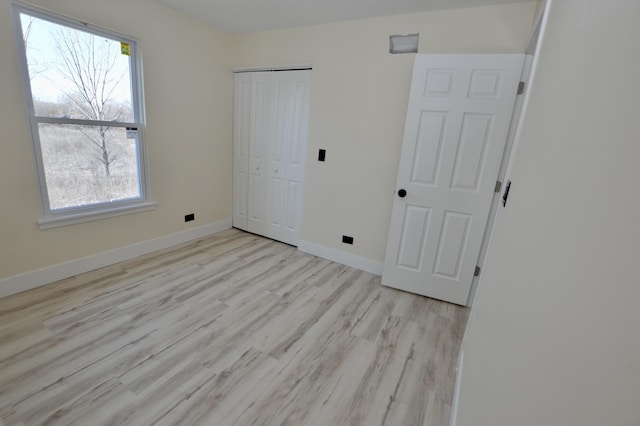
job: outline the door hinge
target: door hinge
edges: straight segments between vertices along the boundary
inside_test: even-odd
[[[502,183],[501,181],[497,181],[495,187],[494,191],[495,193],[499,193],[500,192],[502,187]]]
[[[517,95],[522,95],[524,92],[525,87],[525,83],[524,81],[520,81],[518,87],[517,91]]]
[[[478,265],[477,267],[476,265],[474,273],[474,277],[478,277],[480,275],[481,269]]]

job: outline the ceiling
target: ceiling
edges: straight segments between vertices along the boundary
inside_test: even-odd
[[[532,0],[155,0],[169,7],[205,21],[225,32],[233,34],[245,33],[326,23],[383,16],[396,15],[428,11],[512,3],[524,3]]]

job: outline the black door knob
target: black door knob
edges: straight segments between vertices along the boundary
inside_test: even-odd
[[[407,191],[404,189],[400,189],[398,192],[398,196],[401,198],[403,198],[407,195]]]

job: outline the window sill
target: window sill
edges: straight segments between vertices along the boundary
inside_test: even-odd
[[[65,214],[59,217],[52,216],[38,220],[38,225],[41,230],[70,225],[119,216],[141,212],[153,210],[158,206],[156,202],[143,201],[139,203],[127,205],[123,205],[105,208],[98,211],[77,212]]]

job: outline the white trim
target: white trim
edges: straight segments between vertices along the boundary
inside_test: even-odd
[[[64,25],[83,31],[89,30],[93,32],[97,32],[106,37],[116,41],[129,41],[139,43],[140,39],[135,37],[129,36],[102,26],[85,21],[81,19],[63,14],[51,9],[20,0],[12,0],[12,4],[17,8],[25,11],[29,14],[45,20],[51,21],[52,18],[59,21]],[[22,40],[22,33],[19,31],[19,40]]]
[[[124,128],[133,127],[137,129],[140,125],[140,123],[132,122],[110,121],[91,120],[67,118],[63,117],[58,117],[36,116],[35,119],[38,123],[67,125],[98,126],[109,127]]]
[[[153,202],[136,202],[138,203],[127,205],[119,205],[109,208],[103,208],[97,212],[94,210],[79,212],[66,213],[61,217],[52,216],[37,220],[41,230],[91,221],[129,214],[152,210],[157,207],[157,203]]]
[[[222,221],[156,238],[108,251],[35,270],[6,278],[0,280],[0,297],[4,297],[48,284],[60,280],[150,253],[214,234],[231,228],[231,218]]]
[[[456,367],[456,378],[454,388],[454,393],[451,407],[450,426],[457,426],[457,408],[459,399],[460,391],[460,383],[464,358],[464,351],[461,350],[458,359],[458,363]]]
[[[299,251],[310,254],[348,266],[368,272],[377,275],[382,275],[383,263],[348,253],[339,250],[314,243],[308,241],[300,240],[298,247]]]
[[[537,12],[536,16],[534,20],[535,25],[531,35],[530,36],[528,45],[525,53],[532,55],[535,54],[538,44],[537,42],[540,35],[541,26],[544,13],[546,9],[546,0],[543,0]]]
[[[308,70],[314,67],[310,64],[292,64],[288,65],[273,65],[263,66],[247,67],[233,68],[232,71],[234,73],[255,72],[264,71],[272,71],[295,70]]]

